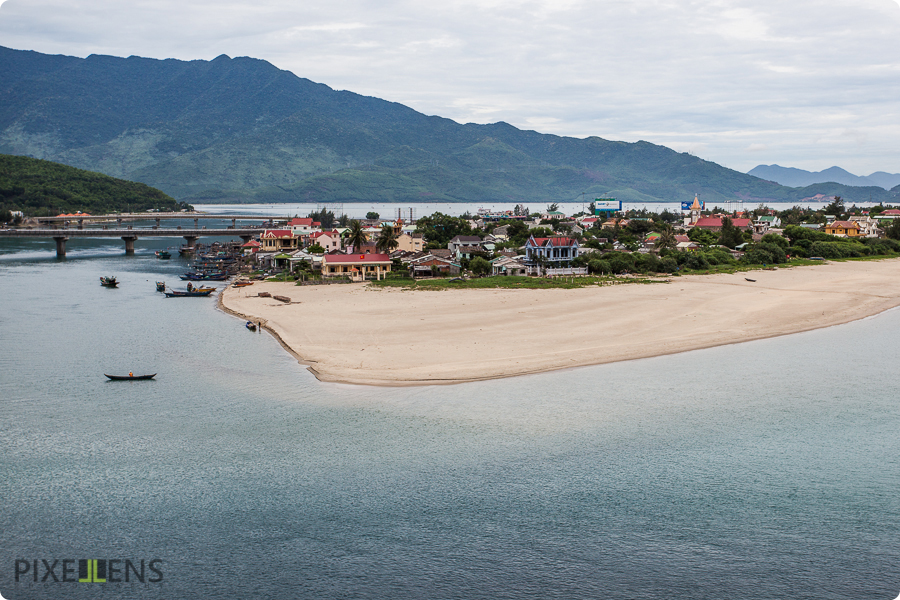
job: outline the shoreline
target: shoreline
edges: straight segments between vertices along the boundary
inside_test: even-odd
[[[660,356],[794,334],[849,323],[900,306],[900,258],[879,261],[829,263],[821,265],[726,274],[681,276],[666,284],[601,286],[572,289],[478,289],[431,291],[369,288],[367,284],[296,286],[292,283],[260,282],[245,288],[224,288],[216,304],[232,316],[260,323],[282,346],[321,381],[376,386],[446,385],[524,375]],[[290,305],[257,296],[259,291],[290,296]],[[757,282],[746,282],[743,276],[752,272]]]

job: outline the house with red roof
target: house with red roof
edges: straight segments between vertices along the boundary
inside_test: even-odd
[[[341,251],[341,238],[339,233],[335,230],[328,232],[317,231],[309,235],[309,246],[317,244],[323,248],[327,252]]]
[[[240,246],[245,256],[251,255],[259,251],[261,246],[260,242],[255,240],[251,240]]]
[[[536,273],[540,270],[567,268],[571,267],[571,261],[579,255],[579,245],[577,239],[566,237],[546,237],[536,238],[532,235],[525,244],[525,264],[529,269],[529,273]]]
[[[321,222],[316,222],[311,218],[294,218],[289,221],[287,225],[293,231],[300,236],[308,235],[319,229],[321,226]]]
[[[300,236],[296,234],[290,229],[272,229],[263,231],[260,237],[261,250],[265,252],[275,252],[290,251],[298,249]]]
[[[713,231],[719,231],[722,227],[724,217],[700,217],[692,226]],[[749,229],[752,223],[750,219],[744,218],[731,218],[732,225],[741,229]]]
[[[389,254],[325,254],[322,259],[322,277],[349,277],[355,281],[363,281],[367,277],[374,277],[380,280],[382,275],[391,271],[392,262]]]
[[[825,226],[825,233],[841,237],[861,237],[860,227],[858,223],[851,221],[840,221],[836,220]]]

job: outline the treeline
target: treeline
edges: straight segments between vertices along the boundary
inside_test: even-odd
[[[25,157],[0,154],[0,216],[6,216],[12,211],[22,212],[27,217],[52,215],[80,211],[92,214],[100,214],[113,212],[157,210],[164,211],[177,211],[185,208],[190,209],[190,205],[177,201],[159,190],[141,183],[127,181],[49,161]]]

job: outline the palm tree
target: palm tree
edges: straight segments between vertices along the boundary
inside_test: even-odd
[[[655,245],[658,250],[667,249],[674,249],[677,245],[677,239],[674,233],[674,231],[670,228],[662,230],[659,238],[656,241]]]
[[[376,248],[379,252],[390,253],[399,246],[399,243],[392,227],[388,225],[384,225],[376,241]]]
[[[367,236],[359,220],[354,220],[350,222],[349,230],[347,233],[347,243],[353,247],[354,251],[358,251],[359,248],[367,242]]]

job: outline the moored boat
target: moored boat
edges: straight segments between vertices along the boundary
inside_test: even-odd
[[[170,259],[171,257],[171,253],[166,250],[160,250],[156,251],[156,256],[161,259]]]
[[[207,288],[202,291],[179,291],[173,290],[169,292],[165,292],[166,298],[177,297],[202,297],[209,296],[215,288]]]
[[[105,277],[101,276],[100,279],[101,285],[107,287],[116,287],[118,284],[116,277],[112,276],[113,277]]]
[[[246,328],[251,331],[256,331],[257,327],[257,325],[251,321],[247,321],[245,325]]]
[[[161,292],[165,292],[166,287],[165,282],[156,281],[156,291]]]
[[[123,376],[103,374],[111,380],[116,381],[143,380],[148,380],[153,379],[156,375],[156,373],[147,375],[138,375],[136,376],[132,373],[127,374],[129,375]]]

